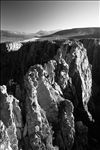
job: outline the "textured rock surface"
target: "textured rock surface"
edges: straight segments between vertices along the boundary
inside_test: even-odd
[[[37,73],[38,72],[30,70],[28,75],[26,75],[25,81],[25,85],[27,93],[26,100],[26,120],[28,136],[30,143],[31,148],[34,149],[53,149],[52,144],[52,136],[51,129],[48,122],[44,111],[40,106],[38,103],[37,98],[37,91],[36,89],[38,85],[37,84],[37,79],[36,81],[37,75],[36,77]]]
[[[11,95],[8,95],[6,90],[6,86],[0,86],[0,113],[1,111],[0,116],[0,128],[1,133],[0,133],[3,138],[0,139],[4,141],[2,141],[0,142],[0,146],[2,150],[5,149],[6,149],[18,150],[18,139],[21,139],[21,133],[20,128],[22,127],[21,112],[21,111],[18,105],[18,101]]]
[[[37,65],[35,66],[30,68],[30,69],[25,79],[25,86],[27,90],[28,99],[26,98],[27,113],[27,117],[26,117],[28,125],[27,128],[29,135],[29,140],[30,138],[30,134],[34,135],[31,137],[33,138],[35,143],[36,143],[36,139],[34,137],[35,133],[34,129],[35,131],[36,126],[39,126],[39,129],[44,133],[39,133],[39,130],[38,133],[40,137],[41,145],[41,146],[44,145],[44,148],[47,149],[52,149],[52,145],[50,147],[50,143],[52,144],[52,135],[50,132],[50,128],[49,123],[53,126],[58,124],[60,125],[55,134],[58,134],[53,138],[55,138],[55,143],[59,148],[63,150],[67,149],[71,149],[72,146],[74,141],[74,123],[73,110],[73,106],[70,101],[66,100],[60,96],[59,91],[60,91],[60,87],[57,85],[59,88],[58,92],[56,88],[56,90],[50,85],[49,80],[51,76],[47,78],[44,76],[46,76],[45,71],[41,65]],[[58,143],[60,142],[58,138],[60,138],[63,144]],[[42,111],[44,110],[45,110],[47,119],[45,117],[45,113]],[[37,111],[37,117],[35,120],[35,114]],[[32,148],[35,149],[35,145],[34,144]],[[49,124],[47,121],[48,118]],[[30,101],[29,103],[29,99],[30,97]],[[31,122],[28,121],[31,120]],[[61,106],[63,105],[64,107]],[[33,134],[32,132],[33,129]],[[38,145],[39,147],[39,142]],[[31,129],[30,127],[31,125]],[[48,146],[49,144],[49,148]]]
[[[100,122],[98,117],[100,113],[99,109],[100,105],[99,100],[100,95],[99,76],[100,70],[98,65],[100,60],[99,54],[99,50],[100,46],[98,40],[79,40],[82,42],[71,40],[65,41],[59,41],[51,42],[47,41],[39,42],[41,41],[26,43],[16,51],[12,45],[11,45],[8,52],[5,43],[1,45],[1,57],[0,62],[1,72],[0,85],[6,84],[7,90],[5,86],[1,86],[1,90],[0,97],[1,95],[0,118],[0,130],[1,138],[0,142],[2,149],[14,149],[14,145],[16,149],[23,150],[64,150],[88,150],[90,149],[95,150],[99,150],[100,148],[99,140]],[[95,122],[91,122],[92,120],[92,114]],[[93,49],[91,54],[91,48]],[[9,131],[10,131],[11,135],[10,137]],[[89,61],[91,64],[90,66]]]
[[[75,140],[76,138],[75,142],[76,141],[75,145],[75,149],[80,150],[87,150],[88,148],[88,137],[87,139],[88,135],[87,137],[88,131],[88,130],[87,126],[83,125],[84,124],[80,121],[76,122],[76,128],[75,126],[76,130]]]
[[[61,67],[57,70],[60,70],[60,73],[57,74],[58,79],[60,83],[59,83],[63,90],[65,94],[65,97],[69,99],[73,100],[76,102],[72,102],[76,105],[77,109],[79,106],[79,108],[77,111],[85,113],[84,111],[86,111],[88,115],[89,118],[92,119],[92,117],[88,110],[88,106],[87,105],[91,95],[92,81],[92,77],[90,67],[87,56],[87,54],[86,50],[80,42],[72,41],[66,41],[59,49],[56,58],[61,62],[59,62]],[[61,79],[64,78],[66,79]],[[68,94],[69,92],[69,96]],[[81,115],[80,117],[82,117]],[[62,84],[64,85],[61,85]]]
[[[20,42],[13,42],[11,43],[7,43],[6,46],[8,52],[12,51],[16,51],[20,49],[22,45]]]
[[[87,50],[88,57],[91,65],[92,65],[92,81],[93,79],[92,86],[92,95],[91,99],[93,108],[91,110],[91,105],[90,103],[90,108],[88,109],[90,109],[95,121],[95,125],[94,126],[91,130],[92,134],[93,137],[98,139],[100,144],[100,136],[98,131],[100,131],[100,118],[99,120],[100,112],[100,64],[99,66],[100,62],[100,39],[96,40],[98,39],[92,40],[94,39],[90,40],[91,39],[85,40],[86,39],[82,40],[82,42]]]
[[[65,149],[71,150],[74,142],[74,132],[75,134],[74,124],[73,109],[73,105],[71,105],[70,101],[66,100],[62,102],[61,102],[59,106],[59,117],[58,121],[59,127],[58,126],[57,136],[56,138],[59,148],[63,150],[67,150]]]

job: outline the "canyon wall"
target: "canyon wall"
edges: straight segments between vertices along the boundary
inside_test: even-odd
[[[97,40],[84,39],[79,41],[74,40],[58,41],[40,41],[25,43],[17,43],[17,49],[13,43],[9,45],[5,43],[1,44],[1,49],[0,51],[1,55],[0,64],[1,76],[0,80],[1,88],[0,87],[1,93],[0,92],[1,100],[1,108],[0,127],[1,141],[0,145],[2,149],[9,149],[15,150],[12,145],[16,146],[16,149],[29,150],[41,150],[39,149],[48,150],[87,150],[91,149],[95,150],[100,148],[99,141],[99,136],[98,131],[100,131],[99,121],[100,107],[100,101],[99,103],[100,95],[100,83],[99,79],[100,73],[100,69],[99,65],[100,59],[100,42]],[[11,127],[13,129],[12,134],[14,136],[9,135],[9,130]],[[17,140],[12,140],[13,136]],[[7,148],[4,147],[7,145]]]

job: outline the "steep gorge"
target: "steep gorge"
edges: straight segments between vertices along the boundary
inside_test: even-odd
[[[6,43],[1,44],[1,57],[0,61],[1,73],[0,84],[6,86],[1,86],[1,109],[2,114],[0,118],[1,122],[0,127],[1,141],[1,145],[0,146],[4,147],[6,139],[8,143],[8,150],[15,149],[10,145],[16,145],[16,149],[29,150],[41,150],[39,149],[48,150],[53,150],[57,149],[64,150],[84,150],[95,149],[99,150],[100,146],[99,143],[100,141],[98,133],[100,130],[99,117],[100,111],[100,101],[99,103],[100,95],[100,83],[99,79],[100,73],[99,63],[100,59],[100,42],[97,40],[83,40],[78,41],[72,40],[68,40],[63,42],[59,41],[42,41],[44,42],[39,41],[26,43],[16,47],[20,48],[17,50],[13,50],[13,46],[11,47],[6,47]],[[6,124],[5,120],[9,120],[13,123],[15,128],[14,134],[16,130],[16,144],[14,144],[9,135],[8,130],[12,124]],[[7,118],[1,117],[9,110],[6,105],[6,101],[11,98],[10,106],[13,107]],[[14,103],[14,99],[18,99],[18,107]],[[18,115],[14,112],[19,107]],[[18,124],[16,120],[19,120],[20,126]],[[3,138],[6,133],[7,138]],[[2,128],[6,129],[1,131],[1,130]],[[13,97],[9,95],[13,95]],[[12,114],[12,118],[10,114]]]

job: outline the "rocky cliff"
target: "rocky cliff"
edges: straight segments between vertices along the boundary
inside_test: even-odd
[[[99,150],[100,148],[99,142],[100,142],[99,134],[100,128],[100,124],[98,114],[100,114],[100,105],[99,101],[100,95],[100,85],[99,80],[100,70],[99,65],[100,57],[99,52],[100,48],[100,44],[99,40],[86,40],[84,39],[79,41],[74,40],[60,41],[36,41],[36,42],[12,44],[6,43],[1,44],[1,57],[0,61],[1,71],[0,85],[1,83],[0,94],[1,107],[0,109],[1,113],[0,120],[0,146],[1,150],[9,149],[16,150],[14,149],[25,150],[83,150],[87,150],[94,149]]]
[[[98,131],[100,131],[100,121],[99,117],[100,113],[100,100],[99,102],[100,98],[100,64],[99,66],[100,62],[100,40],[95,40],[97,39],[93,40],[94,39],[89,40],[89,39],[87,40],[83,39],[82,41],[84,45],[84,46],[87,50],[87,54],[89,59],[90,65],[91,63],[92,73],[92,90],[91,101],[93,105],[92,106],[94,107],[91,111],[91,104],[90,106],[90,110],[95,120],[95,128],[92,134],[93,134],[93,136],[98,138],[100,143],[100,137]]]

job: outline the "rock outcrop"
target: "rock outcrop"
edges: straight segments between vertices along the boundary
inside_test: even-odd
[[[64,96],[72,101],[73,101],[75,107],[79,109],[75,110],[78,111],[82,113],[85,113],[84,110],[87,112],[88,117],[92,120],[92,117],[88,110],[88,103],[91,95],[92,81],[92,76],[90,66],[89,64],[86,50],[80,42],[72,41],[66,41],[59,49],[57,54],[55,58],[56,59],[58,59],[58,63],[60,63],[61,64],[57,66],[61,66],[58,70],[60,69],[60,73],[57,73],[58,82],[61,82],[58,84],[62,87],[62,91],[64,91]],[[69,96],[68,94],[69,92]],[[81,115],[80,117],[82,117]]]
[[[21,111],[19,105],[18,107],[18,102],[12,95],[8,95],[7,92],[6,86],[1,86],[0,89],[0,105],[1,103],[0,108],[0,133],[1,137],[0,138],[1,138],[0,145],[0,149],[3,150],[18,150],[18,139],[21,139],[21,135],[22,121]]]
[[[32,149],[44,149],[42,150],[49,149],[53,149],[52,144],[52,132],[48,122],[44,111],[38,103],[37,94],[37,90],[36,90],[38,85],[37,80],[38,75],[36,71],[32,71],[32,68],[26,76],[25,79],[25,86],[27,94],[26,99],[26,125],[24,126],[28,126],[25,129],[28,133],[26,133],[27,134],[28,134],[29,142],[30,140],[30,145]],[[25,135],[25,134],[26,131],[24,131],[24,137]]]
[[[7,42],[6,47],[8,52],[12,51],[16,51],[20,49],[22,45],[20,42],[14,42],[10,43],[12,42],[8,43]]]
[[[99,102],[100,98],[100,64],[99,66],[100,62],[100,39],[90,39],[86,40],[84,39],[80,41],[85,45],[83,46],[87,49],[87,53],[89,60],[89,61],[92,67],[91,66],[92,70],[92,93],[91,100],[93,108],[91,110],[91,105],[89,102],[89,108],[93,116],[95,121],[95,125],[94,126],[91,130],[92,134],[91,136],[93,136],[96,140],[96,137],[99,141],[100,144],[100,138],[98,130],[99,132],[100,130],[100,118],[99,120],[100,112],[100,100]]]
[[[29,140],[30,138],[30,134],[34,135],[32,137],[34,141],[34,143],[37,143],[36,141],[40,139],[35,140],[37,139],[34,138],[35,134],[35,129],[37,125],[39,129],[38,133],[40,138],[41,143],[40,146],[45,145],[44,148],[45,149],[53,149],[51,144],[52,144],[52,135],[50,132],[50,124],[49,126],[50,123],[53,129],[56,127],[54,126],[58,124],[60,125],[57,130],[54,134],[55,134],[54,139],[55,137],[55,143],[59,148],[63,150],[67,149],[70,150],[73,144],[74,140],[74,123],[73,110],[73,106],[71,102],[61,97],[59,92],[61,92],[60,89],[60,87],[56,84],[56,89],[51,86],[50,83],[51,73],[49,78],[46,73],[46,72],[41,65],[37,65],[35,66],[30,68],[28,73],[26,74],[25,81],[25,85],[27,93],[26,101],[27,111],[26,117],[26,121],[28,125],[27,128],[29,136]],[[35,114],[37,111],[37,117],[35,120]],[[42,111],[45,110],[47,119],[45,117],[45,113]],[[31,148],[35,149],[35,145],[33,143],[33,147]],[[39,142],[38,145],[38,150],[39,148]],[[59,87],[58,90],[57,91],[57,87]],[[61,139],[61,143],[59,143],[60,141]],[[47,121],[48,119],[49,123]],[[49,63],[48,61],[48,63],[47,66]],[[32,132],[33,130],[33,134]]]

